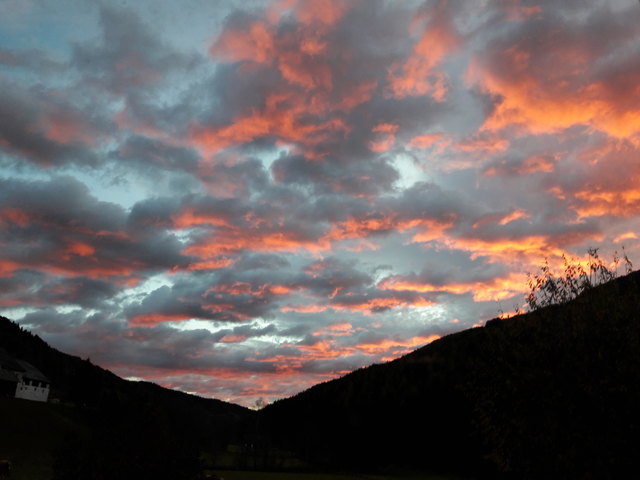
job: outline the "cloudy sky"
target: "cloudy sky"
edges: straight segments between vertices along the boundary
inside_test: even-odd
[[[274,0],[270,1],[191,0],[171,1],[0,0],[0,312],[39,334],[53,346],[89,359],[123,376],[248,405],[280,398],[365,365],[392,359],[448,333],[470,327],[522,305],[528,277],[546,258],[555,266],[563,254],[582,258],[590,247],[598,247],[606,259],[624,246],[631,260],[640,261],[640,5],[637,0],[495,1]]]

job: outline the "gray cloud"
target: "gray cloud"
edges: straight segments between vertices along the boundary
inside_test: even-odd
[[[152,33],[133,10],[121,10],[102,5],[99,12],[101,34],[98,42],[93,44],[75,44],[72,61],[77,68],[82,71],[93,81],[104,85],[114,93],[121,94],[153,86],[165,80],[165,76],[174,70],[188,68],[194,65],[198,59],[195,54],[183,54],[164,44],[156,34]]]
[[[9,162],[13,156],[16,163],[23,161],[31,162],[42,167],[48,167],[69,164],[88,165],[95,165],[99,162],[97,156],[82,143],[74,142],[67,144],[51,138],[52,133],[47,134],[47,128],[54,128],[59,120],[64,120],[61,116],[67,116],[69,120],[80,123],[87,118],[82,112],[75,110],[71,106],[63,107],[55,106],[51,100],[42,92],[38,90],[28,91],[14,84],[4,81],[0,81],[0,140],[0,151],[9,155]]]

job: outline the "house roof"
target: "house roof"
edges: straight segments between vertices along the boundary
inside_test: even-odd
[[[1,347],[0,350],[0,372],[2,372],[2,376],[0,379],[13,381],[17,379],[16,373],[20,374],[28,379],[49,383],[51,383],[47,377],[35,367],[28,362],[14,357]]]
[[[41,372],[35,367],[29,363],[23,360],[17,359],[16,358],[17,364],[18,362],[25,372],[23,376],[29,379],[43,382],[50,383],[49,379]]]

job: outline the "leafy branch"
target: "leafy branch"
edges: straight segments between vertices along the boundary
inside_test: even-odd
[[[575,260],[562,255],[564,270],[562,274],[556,275],[549,265],[548,260],[541,266],[538,273],[534,274],[528,273],[528,282],[529,292],[526,296],[526,302],[529,310],[533,311],[550,305],[563,304],[575,298],[584,292],[598,285],[611,281],[617,277],[618,266],[623,263],[626,275],[634,269],[632,263],[629,259],[623,247],[621,258],[618,252],[614,252],[613,260],[608,267],[598,254],[598,248],[589,248],[588,253],[587,267]]]

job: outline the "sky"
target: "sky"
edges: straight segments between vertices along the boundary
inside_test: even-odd
[[[367,365],[393,359],[440,337],[523,307],[528,275],[547,261],[555,269],[564,255],[583,262],[588,249],[595,246],[608,262],[623,247],[631,260],[640,263],[640,3],[635,0],[477,0],[274,0],[270,1],[162,0],[0,0],[0,313],[40,335],[54,347],[92,361],[122,376],[250,406],[262,405]]]

